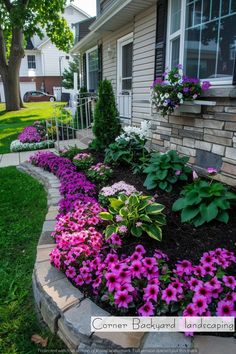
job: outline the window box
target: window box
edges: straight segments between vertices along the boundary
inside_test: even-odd
[[[185,101],[184,104],[183,104],[175,110],[175,114],[182,113],[189,113],[200,114],[201,112],[201,107],[204,106],[215,106],[217,102],[213,101],[197,100],[194,101]]]

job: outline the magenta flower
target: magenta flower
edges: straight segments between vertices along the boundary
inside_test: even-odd
[[[139,280],[142,276],[143,271],[143,267],[141,261],[137,260],[136,260],[132,262],[131,267],[130,266],[131,276],[134,278],[138,278]]]
[[[226,286],[232,289],[233,290],[235,290],[236,286],[236,280],[234,276],[228,276],[224,275],[222,279],[225,285]]]
[[[201,295],[198,295],[193,298],[193,303],[195,307],[198,314],[201,315],[207,310],[207,301],[206,297]]]
[[[76,276],[76,272],[74,267],[70,266],[66,271],[66,276],[69,278],[74,278]]]
[[[159,292],[159,286],[155,284],[151,285],[149,285],[145,288],[144,289],[144,294],[143,299],[146,301],[154,300],[156,303]]]
[[[143,306],[138,309],[138,314],[141,316],[153,316],[154,314],[154,307],[152,303],[150,302],[152,301],[147,301]]]
[[[117,308],[128,308],[128,305],[133,301],[133,297],[130,295],[129,295],[127,290],[119,291],[119,290],[115,293],[114,300],[115,304],[119,307]]]
[[[236,311],[234,311],[234,303],[229,301],[227,301],[221,300],[223,301],[219,301],[216,312],[217,316],[236,316]]]
[[[136,252],[141,254],[142,255],[146,253],[146,252],[145,248],[141,245],[137,245],[135,248],[135,250]]]
[[[194,304],[190,303],[191,304],[188,304],[186,308],[185,308],[183,312],[183,316],[187,317],[196,316],[197,316],[197,312],[196,308]]]
[[[213,168],[214,167],[211,167],[207,168],[208,175],[209,174],[216,174],[218,172],[217,169]]]
[[[106,285],[107,285],[109,293],[110,292],[112,292],[117,289],[117,288],[119,284],[117,274],[111,273],[106,273],[105,277],[107,281]]]
[[[162,296],[162,300],[163,300],[168,304],[172,301],[177,301],[177,290],[171,285],[169,285],[164,291],[163,289]]]
[[[181,175],[182,171],[180,170],[176,170],[175,175],[177,176]]]

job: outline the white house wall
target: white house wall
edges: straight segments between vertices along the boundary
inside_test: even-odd
[[[25,57],[22,60],[20,70],[20,76],[27,77],[43,76],[42,69],[41,54],[40,52],[32,51],[27,51],[26,49],[25,53]],[[35,55],[36,65],[36,69],[28,69],[28,62],[27,55]]]

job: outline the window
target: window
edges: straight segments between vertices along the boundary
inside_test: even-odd
[[[27,56],[28,64],[28,69],[36,69],[36,64],[35,55],[29,55]]]
[[[213,83],[223,83],[228,84],[232,83],[232,78],[234,67],[236,48],[236,28],[235,24],[236,18],[236,1],[230,0],[169,0],[169,8],[168,43],[167,54],[168,62],[167,66],[172,67],[179,63],[183,64],[185,70],[185,74],[209,80]]]
[[[98,85],[98,49],[99,48],[95,47],[86,52],[87,70],[87,88],[89,92],[93,92],[97,91]]]

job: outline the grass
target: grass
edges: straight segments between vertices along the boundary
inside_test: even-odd
[[[5,105],[0,102],[0,154],[9,153],[10,151],[10,143],[17,138],[18,135],[22,130],[25,127],[32,124],[34,121],[48,119],[54,117],[59,112],[59,108],[56,109],[54,108],[55,104],[50,102],[40,102],[36,103],[25,103],[25,107],[19,111],[7,112],[5,110]],[[58,101],[56,104],[60,104]]]
[[[0,193],[1,197],[0,210],[0,323],[0,353],[9,354],[35,354],[44,349],[53,350],[63,353],[67,352],[63,344],[59,339],[52,335],[46,327],[41,327],[36,316],[32,291],[32,272],[34,265],[36,253],[36,248],[38,240],[47,209],[46,194],[43,188],[39,183],[29,176],[19,172],[15,167],[0,168]],[[48,336],[48,344],[47,348],[43,348],[38,345],[31,342],[31,335],[38,334],[44,338]]]

